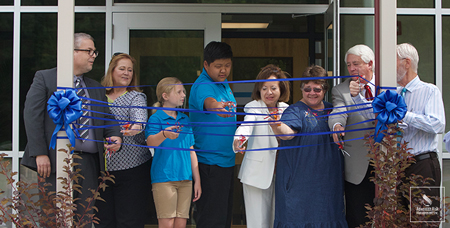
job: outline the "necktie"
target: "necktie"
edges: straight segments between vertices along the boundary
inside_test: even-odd
[[[404,98],[407,90],[406,88],[403,88],[401,91],[400,95]],[[397,147],[400,148],[401,137],[397,137],[397,142],[398,140]],[[398,130],[397,135],[401,136],[402,134],[400,130],[399,132]]]
[[[82,109],[84,109],[86,110],[83,110],[83,114],[78,120],[78,128],[84,128],[89,121],[89,118],[85,117],[88,115],[87,106],[88,101],[87,99],[83,99],[82,102]],[[80,97],[84,97],[86,94],[83,87],[81,83],[81,79],[79,78],[77,78],[75,83],[75,87],[77,90],[77,95]],[[84,129],[80,131],[79,130],[80,138],[85,139],[88,137],[88,133],[89,133],[88,129]],[[86,140],[82,140],[83,142]]]
[[[365,97],[369,102],[369,100],[373,100],[373,98],[374,100],[373,95],[369,86],[366,84],[365,86],[364,84],[365,92]]]
[[[405,96],[407,89],[405,88],[403,88],[400,95],[403,97],[405,97]]]

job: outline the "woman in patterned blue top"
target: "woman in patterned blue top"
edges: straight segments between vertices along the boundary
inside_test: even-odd
[[[106,87],[114,87],[125,86],[118,88],[106,88],[108,100],[111,106],[111,112],[122,126],[123,143],[119,151],[105,153],[106,169],[109,173],[115,176],[114,183],[108,181],[105,191],[101,192],[101,196],[106,202],[98,200],[96,205],[100,211],[95,215],[101,220],[96,227],[144,227],[145,223],[145,219],[148,215],[147,210],[149,198],[148,189],[150,189],[150,178],[151,154],[148,148],[134,145],[145,145],[145,136],[143,131],[142,133],[143,125],[147,119],[147,109],[141,108],[146,106],[146,96],[136,87],[138,84],[134,69],[135,59],[127,54],[120,53],[114,55],[110,62],[108,70],[102,81],[102,85]]]
[[[280,135],[281,143],[277,164],[275,191],[275,228],[338,228],[347,227],[344,210],[343,173],[343,158],[337,147],[332,140],[329,131],[327,114],[331,111],[332,105],[323,99],[328,87],[326,80],[304,80],[301,84],[303,98],[285,110],[279,122],[272,122],[271,127],[276,135]],[[307,68],[303,76],[308,77],[326,77],[326,71],[318,65]],[[309,133],[298,137],[292,134]],[[282,147],[291,147],[286,149]]]

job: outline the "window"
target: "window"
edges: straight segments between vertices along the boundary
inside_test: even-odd
[[[20,72],[20,113],[23,113],[24,104],[26,95],[33,80],[36,71],[56,67],[57,53],[57,13],[22,13],[21,18],[21,33]],[[105,13],[92,14],[84,13],[77,13],[75,16],[75,32],[84,32],[94,36],[96,47],[100,54],[96,60],[92,71],[85,75],[91,78],[100,81],[104,74],[105,70],[105,59],[104,55],[105,51]],[[23,122],[23,115],[20,115],[20,120],[19,124],[20,128],[19,146],[19,150],[24,150],[26,143],[26,134]],[[43,20],[47,23],[42,23]]]
[[[0,13],[0,20],[3,23],[0,23],[0,48],[1,52],[0,57],[0,70],[3,76],[2,78],[2,82],[0,86],[0,100],[2,100],[2,104],[0,107],[0,113],[2,113],[2,118],[0,118],[0,151],[12,151],[12,114],[13,104],[12,99],[13,77],[13,13]]]
[[[21,0],[22,5],[25,6],[57,6],[58,4],[58,0]],[[105,6],[105,0],[94,0],[96,1],[88,0],[75,0],[75,5],[78,6]],[[14,0],[7,0],[12,2]]]
[[[227,4],[225,3],[232,4],[328,4],[328,0],[285,0],[281,1],[277,0],[114,0],[114,3],[204,3],[223,4]]]

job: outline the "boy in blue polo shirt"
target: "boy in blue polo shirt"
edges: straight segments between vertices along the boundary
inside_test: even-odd
[[[235,154],[232,147],[234,133],[236,129],[236,115],[190,112],[190,118],[194,125],[193,129],[195,134],[195,143],[194,148],[201,150],[197,152],[202,192],[202,196],[196,203],[197,208],[196,221],[197,228],[229,228],[231,224],[234,168],[235,162]],[[228,83],[212,83],[215,82],[225,82],[230,73],[232,64],[232,51],[230,46],[225,43],[212,41],[204,48],[204,67],[203,71],[192,87],[189,100],[189,108],[195,110],[225,112],[232,111],[232,107],[236,105],[236,101]],[[203,122],[204,126],[196,123]],[[218,127],[212,127],[215,123]]]

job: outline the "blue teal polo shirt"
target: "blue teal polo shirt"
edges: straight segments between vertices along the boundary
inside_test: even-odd
[[[195,142],[194,149],[206,150],[208,151],[196,151],[199,163],[211,165],[217,165],[221,167],[231,167],[235,165],[235,154],[233,151],[232,147],[234,135],[236,128],[236,116],[224,118],[214,114],[190,112],[190,118],[193,123],[193,129],[195,133]],[[204,102],[206,98],[210,97],[215,99],[219,102],[226,101],[236,102],[232,91],[227,83],[220,83],[212,84],[207,82],[214,82],[203,68],[202,73],[195,82],[190,91],[189,108],[200,111],[206,111],[204,107]],[[212,127],[216,123],[224,124]],[[198,124],[198,122],[203,122],[203,124]],[[212,134],[222,134],[220,136]],[[198,84],[200,83],[209,83],[207,84]],[[226,124],[228,122],[231,124]]]
[[[155,151],[152,163],[151,172],[151,182],[155,183],[186,180],[192,180],[192,173],[190,151],[188,150],[172,150],[155,148]],[[158,133],[169,126],[175,125],[179,122],[182,126],[178,139],[165,139],[158,147],[175,148],[189,148],[194,145],[194,138],[192,130],[189,124],[189,119],[187,115],[177,112],[177,118],[175,119],[161,110],[157,110],[157,112],[150,117],[145,129],[145,134],[146,138],[150,135],[154,135]]]

